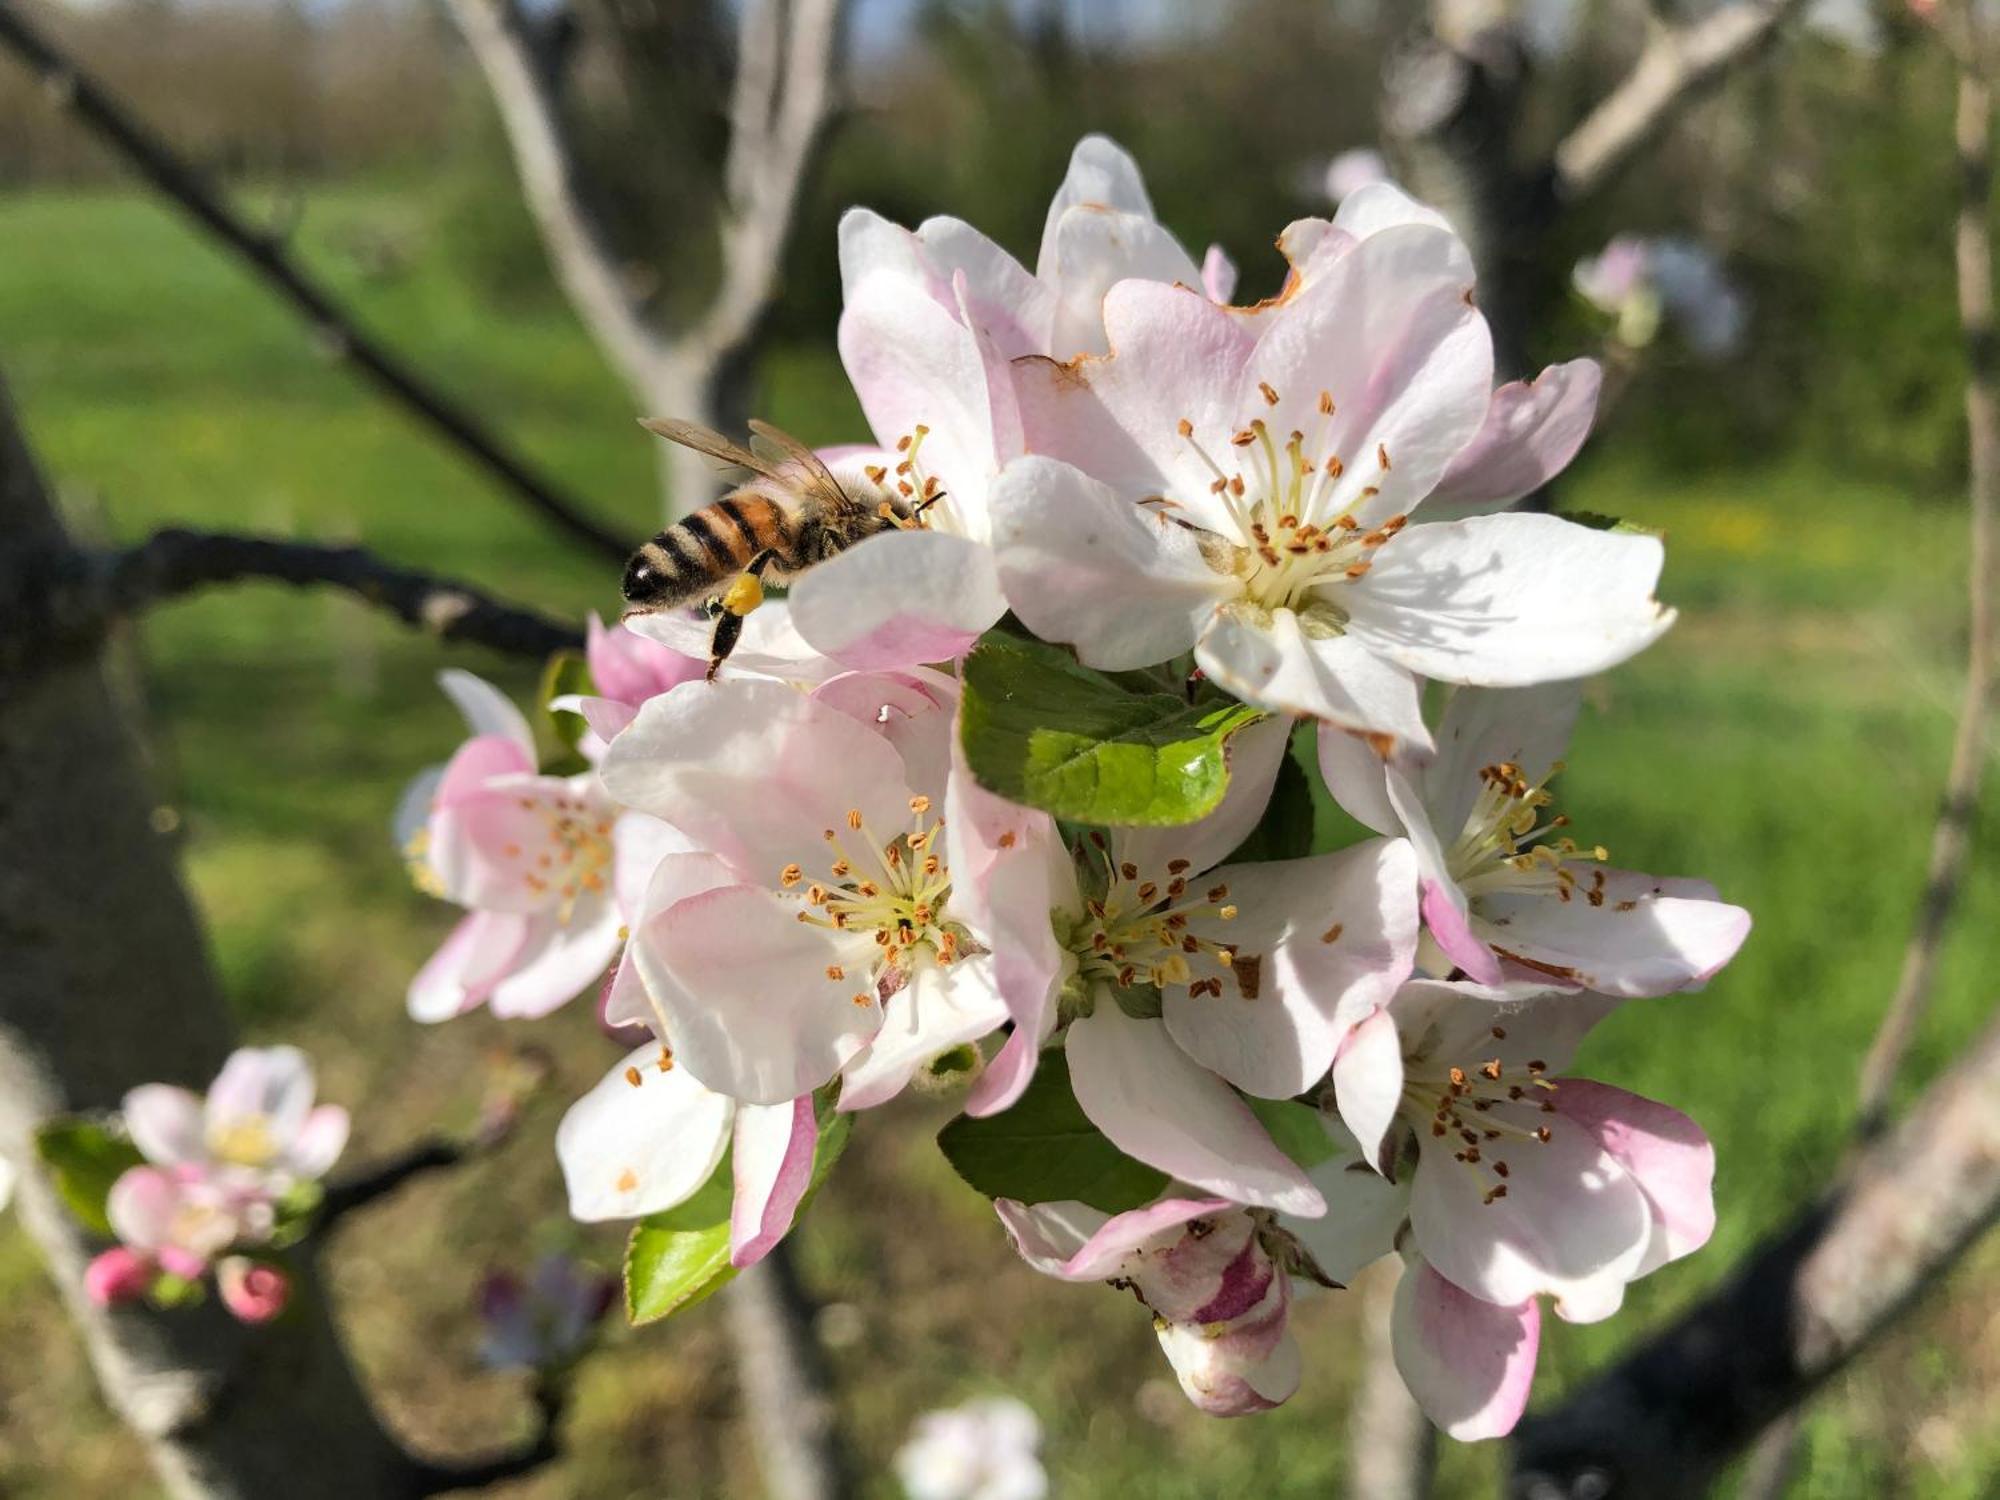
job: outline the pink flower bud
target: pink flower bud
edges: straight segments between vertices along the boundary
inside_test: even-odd
[[[261,1324],[275,1318],[288,1303],[291,1287],[289,1277],[277,1266],[232,1255],[217,1266],[217,1285],[224,1304],[235,1317],[244,1323]]]
[[[127,1247],[118,1246],[101,1253],[90,1262],[84,1273],[84,1290],[93,1304],[100,1307],[109,1307],[138,1300],[146,1294],[159,1270],[149,1258]]]
[[[1298,1346],[1287,1329],[1291,1296],[1289,1279],[1282,1268],[1275,1268],[1261,1300],[1235,1317],[1219,1321],[1159,1322],[1155,1327],[1163,1350],[1173,1365],[1185,1395],[1201,1410],[1215,1416],[1237,1416],[1270,1409],[1289,1399],[1299,1386],[1302,1369]]]
[[[208,1268],[208,1263],[202,1255],[179,1245],[161,1245],[156,1252],[160,1268],[173,1275],[189,1282],[200,1280]]]

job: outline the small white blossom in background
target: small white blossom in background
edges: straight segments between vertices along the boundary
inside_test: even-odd
[[[910,1500],[1039,1500],[1048,1493],[1048,1480],[1040,1460],[1041,1426],[1032,1409],[1016,1398],[999,1396],[975,1399],[957,1407],[930,1412],[919,1418],[907,1443],[898,1451],[894,1463],[896,1474]]]
[[[1389,168],[1381,153],[1371,148],[1362,147],[1349,149],[1336,155],[1325,167],[1319,188],[1335,206],[1370,184],[1389,181]]]
[[[1646,238],[1624,234],[1610,241],[1599,255],[1579,261],[1573,272],[1573,286],[1586,301],[1615,320],[1614,338],[1632,349],[1649,347],[1665,322],[1699,358],[1714,360],[1726,359],[1740,348],[1748,319],[1748,305],[1742,292],[1730,281],[1715,253],[1700,243],[1683,237]]]

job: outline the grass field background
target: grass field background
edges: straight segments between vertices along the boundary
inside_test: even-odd
[[[1623,1317],[1589,1330],[1549,1324],[1539,1395],[1545,1401],[1699,1292],[1821,1182],[1851,1116],[1857,1062],[1893,980],[1918,886],[1952,725],[1963,650],[1961,497],[1859,486],[1795,453],[1732,473],[1690,472],[1621,445],[1615,420],[1576,471],[1564,501],[1665,529],[1677,630],[1639,661],[1596,684],[1559,793],[1578,830],[1633,868],[1710,877],[1758,919],[1742,958],[1703,994],[1631,1005],[1591,1041],[1579,1069],[1676,1103],[1718,1140],[1720,1228],[1710,1248],[1635,1287]],[[467,1111],[500,1027],[482,1014],[433,1031],[405,1019],[401,990],[453,916],[410,889],[386,834],[390,807],[407,776],[453,749],[460,727],[431,678],[458,663],[525,695],[530,669],[413,638],[343,599],[248,587],[160,611],[120,645],[120,680],[150,736],[157,776],[234,1005],[251,1037],[296,1039],[321,1059],[326,1095],[357,1105],[356,1159],[387,1151],[440,1115]],[[616,573],[552,537],[314,350],[287,315],[149,201],[109,193],[0,197],[0,366],[79,529],[122,541],[169,522],[353,539],[559,613],[615,608]],[[920,1411],[988,1389],[1013,1390],[1041,1413],[1059,1496],[1323,1495],[1338,1489],[1355,1335],[1348,1299],[1324,1296],[1301,1311],[1307,1389],[1278,1414],[1221,1424],[1187,1410],[1130,1300],[1039,1279],[1016,1262],[985,1205],[957,1184],[928,1142],[948,1108],[921,1100],[873,1114],[800,1236],[872,1494],[895,1494],[886,1459]],[[529,1410],[515,1381],[478,1370],[470,1301],[482,1269],[567,1244],[614,1265],[620,1237],[567,1225],[549,1138],[560,1109],[610,1061],[583,1006],[529,1029],[558,1059],[556,1087],[498,1159],[416,1187],[344,1232],[332,1255],[341,1319],[391,1421],[415,1443],[466,1452],[522,1431]],[[422,186],[315,191],[299,229],[302,252],[384,333],[619,527],[639,535],[654,521],[653,458],[618,389],[554,302],[496,309],[468,293]],[[1799,1494],[1829,1500],[1992,1495],[2000,1469],[2000,1247],[1989,1245],[1813,1409]],[[566,1463],[509,1493],[601,1497],[756,1493],[714,1307],[659,1328],[615,1333],[582,1374]],[[0,1494],[78,1500],[151,1494],[140,1455],[106,1411],[23,1236],[0,1220]],[[1910,1082],[1931,1075],[1990,1011],[2000,959],[2000,891],[1989,817]],[[814,442],[855,436],[859,417],[829,351],[774,353],[764,411]],[[1441,1493],[1491,1494],[1495,1452],[1447,1446]]]

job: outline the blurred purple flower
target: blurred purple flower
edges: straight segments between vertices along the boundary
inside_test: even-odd
[[[540,1369],[563,1364],[581,1351],[614,1299],[618,1287],[614,1278],[561,1253],[543,1257],[527,1280],[508,1270],[490,1271],[479,1289],[479,1314],[485,1330],[480,1354],[484,1363],[494,1369]]]

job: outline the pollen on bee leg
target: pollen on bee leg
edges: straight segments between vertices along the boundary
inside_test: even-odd
[[[722,606],[731,614],[739,616],[747,615],[762,604],[764,596],[762,584],[756,575],[747,572],[739,575],[729,586],[722,596]]]

